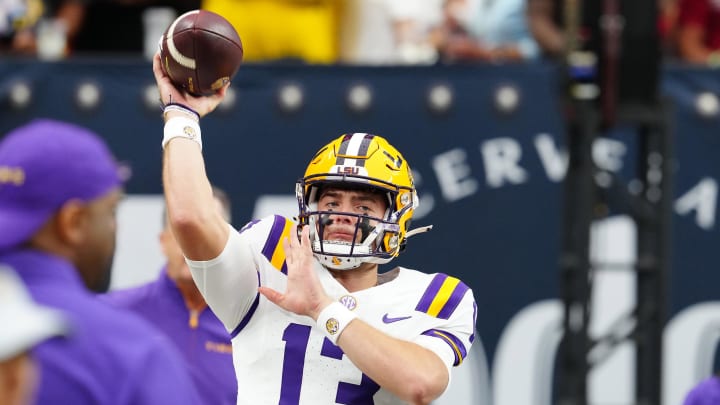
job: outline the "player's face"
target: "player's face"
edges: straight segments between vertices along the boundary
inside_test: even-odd
[[[322,239],[327,241],[360,242],[362,232],[356,232],[357,224],[359,217],[350,215],[345,215],[341,213],[350,213],[369,217],[382,218],[387,207],[384,194],[361,190],[349,190],[329,188],[322,192],[318,201],[318,210],[323,211],[331,211],[339,213],[328,215],[324,223]],[[373,226],[377,223],[371,220],[368,225]]]

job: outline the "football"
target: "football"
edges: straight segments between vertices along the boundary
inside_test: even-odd
[[[201,96],[210,95],[216,92],[232,79],[240,67],[243,57],[243,48],[240,37],[232,25],[221,15],[205,10],[195,10],[185,13],[174,20],[166,30],[160,40],[159,49],[163,69],[175,86],[184,90],[195,96]]]

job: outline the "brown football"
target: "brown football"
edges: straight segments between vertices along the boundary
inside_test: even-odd
[[[163,69],[175,85],[196,96],[213,94],[232,79],[239,69],[243,56],[243,47],[239,36],[233,26],[222,16],[206,10],[194,10],[181,15],[167,28],[160,41],[160,53]]]

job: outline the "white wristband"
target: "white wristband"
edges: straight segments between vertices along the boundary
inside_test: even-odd
[[[163,112],[163,117],[165,118],[169,112],[173,111],[182,113],[188,116],[190,118],[199,121],[199,114],[193,110],[176,104],[171,104],[164,107]]]
[[[317,325],[334,345],[343,331],[348,324],[358,316],[339,302],[333,302],[321,311],[317,319]]]
[[[163,150],[171,140],[178,137],[191,140],[197,143],[202,150],[201,130],[198,122],[189,117],[176,116],[167,120],[164,126],[164,136],[162,142]]]

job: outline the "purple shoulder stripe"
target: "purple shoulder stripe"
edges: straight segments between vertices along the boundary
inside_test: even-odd
[[[470,343],[473,343],[475,339],[476,326],[477,318],[477,305],[475,301],[473,301],[473,333],[470,337],[469,339]]]
[[[465,346],[460,339],[448,332],[435,329],[431,329],[422,333],[422,335],[430,336],[439,338],[446,342],[453,350],[455,354],[455,360],[453,365],[457,366],[462,363],[467,354]]]
[[[268,261],[272,261],[272,258],[276,248],[278,245],[284,229],[285,228],[286,218],[275,214],[273,224],[262,251],[262,254],[266,257]]]
[[[437,316],[438,318],[445,319],[449,319],[449,318],[457,307],[461,301],[465,294],[470,288],[462,282],[459,282],[453,291],[450,297],[445,304],[442,309]]]
[[[470,288],[458,279],[438,272],[432,279],[415,309],[437,318],[444,319],[449,319],[469,289]]]
[[[230,334],[231,339],[237,336],[247,324],[250,320],[252,316],[257,309],[259,302],[260,295],[261,294],[257,293],[254,301],[250,308],[238,325]]]
[[[236,327],[230,334],[231,339],[238,335],[247,324],[256,311],[259,304],[260,297],[260,293],[257,292],[255,298],[248,311]],[[258,272],[257,276],[258,282],[258,286],[260,286],[260,276]]]
[[[438,273],[433,279],[426,290],[415,309],[421,312],[427,312],[435,297],[439,291],[441,286],[448,276],[446,274]]]
[[[251,228],[252,228],[252,226],[256,224],[261,220],[258,219],[256,219],[249,222],[245,225],[239,230],[239,233],[242,233],[247,230]]]

